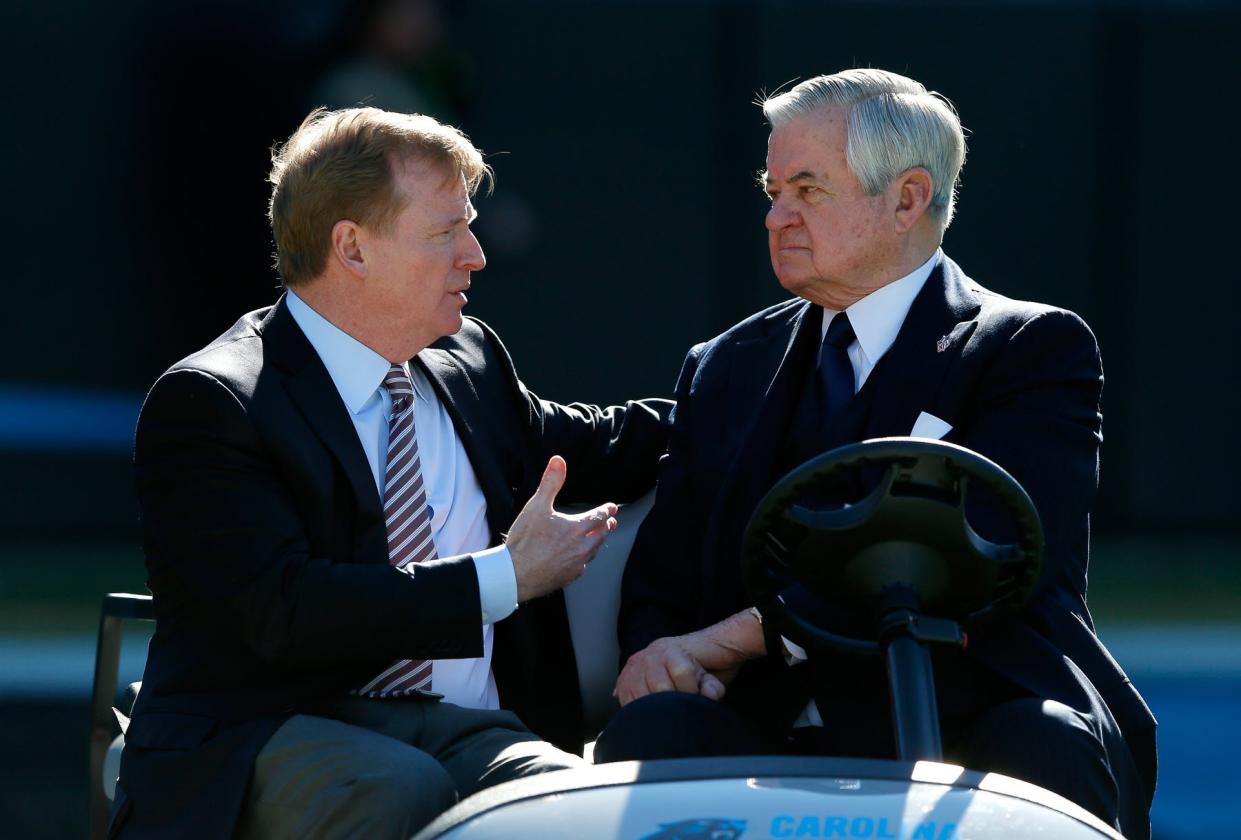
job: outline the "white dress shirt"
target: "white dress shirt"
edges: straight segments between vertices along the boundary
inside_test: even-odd
[[[847,349],[855,380],[855,392],[860,391],[874,367],[894,342],[913,302],[942,257],[942,250],[938,249],[926,262],[909,274],[872,292],[846,309],[848,316],[856,337]],[[821,337],[825,338],[832,319],[840,313],[824,308]]]
[[[516,576],[507,546],[489,548],[490,530],[486,518],[486,502],[470,461],[449,415],[419,367],[403,363],[413,382],[415,428],[436,553],[441,557],[472,553],[478,579],[482,612],[484,654],[476,659],[433,659],[432,688],[447,701],[468,708],[498,709],[498,694],[490,667],[493,645],[493,623],[513,613],[517,600]],[[380,499],[383,495],[392,399],[381,383],[392,365],[384,358],[325,319],[290,290],[285,297],[291,314],[322,360],[352,420],[369,463]]]
[[[895,341],[913,302],[942,257],[942,250],[938,249],[926,262],[909,274],[876,290],[845,309],[856,338],[846,349],[854,373],[855,393],[861,389],[875,366]],[[795,722],[794,727],[824,725],[813,698]],[[789,661],[793,663],[804,661],[807,657],[805,650],[789,640],[782,638]],[[826,337],[829,324],[840,312],[824,308],[821,336]]]

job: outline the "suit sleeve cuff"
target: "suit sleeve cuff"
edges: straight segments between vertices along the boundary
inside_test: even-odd
[[[515,572],[510,554],[507,546],[502,545],[473,554],[473,559],[478,580],[483,624],[493,624],[505,618],[515,610],[517,605],[517,585]]]

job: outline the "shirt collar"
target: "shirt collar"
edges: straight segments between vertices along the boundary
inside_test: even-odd
[[[289,311],[323,362],[346,407],[355,415],[362,411],[377,394],[391,365],[386,359],[327,320],[289,289],[286,294]],[[415,391],[419,391],[417,378],[413,378]],[[409,373],[408,363],[404,366]]]
[[[872,292],[846,309],[857,340],[863,352],[872,364],[876,363],[894,342],[913,302],[942,257],[942,249],[938,249],[927,261],[907,275]],[[825,308],[822,325],[822,334],[825,338],[828,325],[837,312]]]

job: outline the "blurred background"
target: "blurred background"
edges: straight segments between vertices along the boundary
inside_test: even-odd
[[[808,76],[858,65],[909,74],[954,100],[970,135],[958,213],[944,247],[977,281],[999,292],[1074,309],[1096,329],[1105,356],[1105,441],[1089,596],[1101,633],[1160,717],[1161,776],[1153,823],[1162,840],[1233,836],[1236,822],[1225,807],[1241,788],[1241,528],[1236,487],[1241,451],[1231,445],[1238,420],[1236,313],[1241,308],[1232,238],[1241,8],[1235,3],[1182,0],[759,2],[755,0],[367,0],[199,0],[96,3],[9,0],[0,11],[6,125],[1,133],[8,303],[0,309],[0,720],[0,833],[16,837],[76,837],[86,834],[88,697],[100,596],[107,591],[144,591],[139,530],[129,471],[133,428],[144,390],[163,369],[279,295],[265,215],[269,147],[291,133],[311,106],[365,104],[427,112],[464,128],[499,174],[476,225],[490,264],[475,280],[469,311],[499,328],[527,385],[546,398],[605,402],[670,393],[685,349],[783,296],[766,262],[763,197],[752,179],[763,164],[767,131],[754,97]],[[122,681],[139,678],[144,641],[140,627],[127,636]]]

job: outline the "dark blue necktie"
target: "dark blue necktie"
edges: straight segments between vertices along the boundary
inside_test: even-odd
[[[846,350],[855,339],[855,334],[846,312],[839,312],[830,322],[820,351],[819,370],[820,398],[825,424],[829,427],[854,393],[854,372]]]

